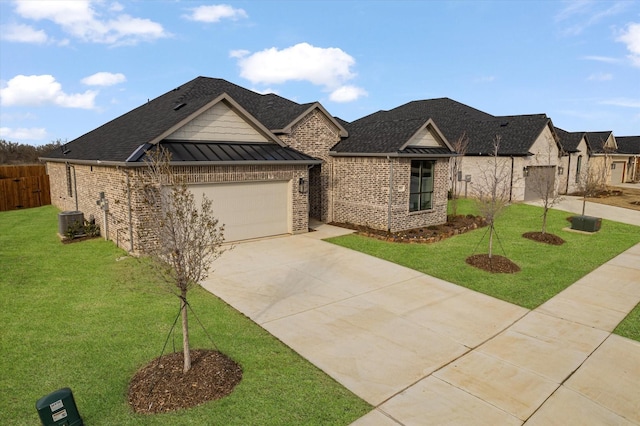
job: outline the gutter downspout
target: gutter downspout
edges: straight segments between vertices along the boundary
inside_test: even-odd
[[[73,168],[73,174],[74,188],[75,208],[76,211],[79,211],[79,204],[77,191],[77,187],[76,170],[74,165],[70,165],[71,168]]]
[[[130,241],[130,253],[134,251],[133,231],[132,218],[131,194],[130,179],[129,172],[125,171],[126,177],[127,192],[128,206],[128,218],[129,224],[128,228]]]
[[[513,185],[514,173],[514,158],[515,157],[511,156],[511,168],[510,185],[509,202],[512,202]]]
[[[389,171],[389,195],[388,204],[387,231],[391,233],[391,228],[392,206],[392,200],[393,178],[393,163],[390,158],[391,157],[387,156],[387,160],[389,161],[390,170]]]
[[[571,155],[569,152],[568,157],[567,174],[567,178],[565,191],[565,195],[568,194],[569,184],[570,180],[571,164]]]

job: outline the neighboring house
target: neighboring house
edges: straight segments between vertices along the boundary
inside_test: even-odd
[[[625,182],[635,182],[640,181],[640,136],[618,136],[615,138],[618,149],[618,153],[624,155],[628,155],[628,158],[626,167]]]
[[[471,180],[457,187],[462,196],[466,190],[471,197],[479,185],[480,187],[483,173],[488,170],[495,139],[500,139],[498,155],[499,167],[508,175],[504,183],[510,202],[540,198],[537,189],[540,178],[550,174],[555,178],[559,150],[553,126],[550,119],[544,114],[507,116],[494,116],[448,98],[439,98],[429,100],[413,101],[388,111],[381,111],[356,121],[347,126],[351,139],[359,126],[365,123],[370,127],[372,133],[376,131],[376,122],[387,122],[390,129],[399,129],[411,122],[425,122],[430,119],[434,128],[439,130],[442,140],[453,146],[460,138],[468,138],[469,142],[461,166],[461,180]]]
[[[555,126],[556,133],[561,147],[561,156],[558,174],[560,179],[559,186],[559,192],[562,194],[571,194],[580,191],[580,178],[583,172],[586,168],[589,160],[589,155],[585,132],[568,132]]]
[[[558,189],[558,182],[557,178],[560,152],[554,127],[550,119],[545,114],[498,116],[478,124],[478,129],[469,131],[469,146],[462,166],[463,174],[471,174],[471,188],[475,185],[482,185],[478,177],[488,169],[488,161],[487,156],[491,154],[494,139],[499,138],[500,142],[498,155],[502,163],[502,167],[509,170],[508,179],[504,184],[509,186],[509,201],[527,201],[540,199],[547,184],[555,193]]]
[[[626,138],[624,144],[624,148],[620,149],[616,138],[611,131],[604,131],[602,132],[585,132],[590,155],[590,170],[600,176],[606,185],[615,185],[626,182],[629,182],[635,179],[634,168],[634,164],[637,164],[637,155],[634,151],[633,136],[630,144]]]
[[[326,218],[329,182],[322,178],[328,174],[325,165],[328,149],[346,135],[346,130],[317,103],[298,104],[273,94],[261,95],[220,79],[199,77],[151,101],[70,142],[43,158],[50,176],[52,203],[62,210],[81,210],[87,218],[92,215],[102,226],[103,236],[132,251],[142,250],[146,241],[138,239],[139,224],[145,215],[141,212],[141,198],[133,185],[146,168],[143,158],[146,151],[161,146],[170,150],[176,173],[185,176],[197,198],[203,193],[213,200],[213,212],[225,226],[225,235],[227,242],[280,234],[307,232],[310,213]],[[108,207],[106,214],[97,203],[101,199],[106,200]],[[314,169],[314,182],[310,183],[310,168]],[[302,153],[302,147],[313,154]]]
[[[393,112],[381,111],[350,123],[344,123],[350,135],[331,149],[333,176],[333,221],[356,224],[392,232],[424,226],[441,224],[447,221],[447,196],[449,177],[449,159],[454,153],[448,141],[428,116],[407,116],[397,119]]]

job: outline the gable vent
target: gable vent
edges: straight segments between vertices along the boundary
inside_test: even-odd
[[[172,109],[175,111],[179,110],[180,109],[185,106],[186,106],[186,103],[181,103],[177,105]]]

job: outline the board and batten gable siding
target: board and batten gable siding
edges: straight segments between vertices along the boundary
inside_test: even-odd
[[[409,142],[407,146],[432,147],[446,147],[445,143],[441,139],[435,132],[430,125],[425,127],[416,133]]]
[[[265,136],[232,109],[225,102],[219,102],[173,133],[166,138],[168,140],[209,141],[244,142],[272,142]]]

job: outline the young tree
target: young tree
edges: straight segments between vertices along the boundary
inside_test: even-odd
[[[528,184],[540,198],[543,210],[541,233],[545,235],[547,228],[547,219],[549,210],[564,198],[558,192],[559,182],[556,178],[555,168],[546,166],[552,163],[556,153],[555,149],[558,145],[555,139],[547,137],[546,142],[545,150],[536,156],[536,161],[539,162],[539,156],[545,159],[545,166],[539,170],[540,171],[532,182]]]
[[[586,204],[587,198],[594,196],[606,188],[606,179],[602,177],[606,175],[606,171],[608,162],[606,156],[603,162],[596,163],[590,158],[585,168],[581,170],[577,180],[577,186],[579,193],[582,193],[583,202],[582,205],[582,211],[581,215],[585,216]]]
[[[192,287],[197,285],[208,276],[212,262],[224,252],[221,246],[224,240],[224,225],[220,226],[212,211],[212,201],[203,196],[201,206],[196,205],[194,195],[189,189],[183,177],[176,172],[174,167],[170,165],[170,154],[161,148],[149,154],[148,171],[143,178],[143,203],[149,216],[143,222],[141,231],[149,242],[143,251],[149,255],[157,269],[179,299],[182,326],[184,365],[182,371],[186,373],[191,367],[191,359],[189,338],[187,293]]]
[[[464,132],[451,146],[458,155],[459,156],[452,157],[450,161],[450,177],[452,185],[451,186],[451,202],[450,200],[452,214],[455,218],[457,214],[457,209],[459,194],[459,186],[458,174],[462,172],[462,164],[464,157],[466,154],[469,143],[469,139]]]
[[[496,135],[493,142],[493,149],[485,166],[480,168],[480,172],[473,187],[473,193],[477,203],[479,211],[485,218],[489,227],[489,234],[488,257],[492,259],[493,253],[493,242],[495,231],[495,221],[500,212],[505,208],[509,201],[509,193],[511,174],[509,166],[506,161],[502,161],[498,155],[501,139],[501,135]]]

